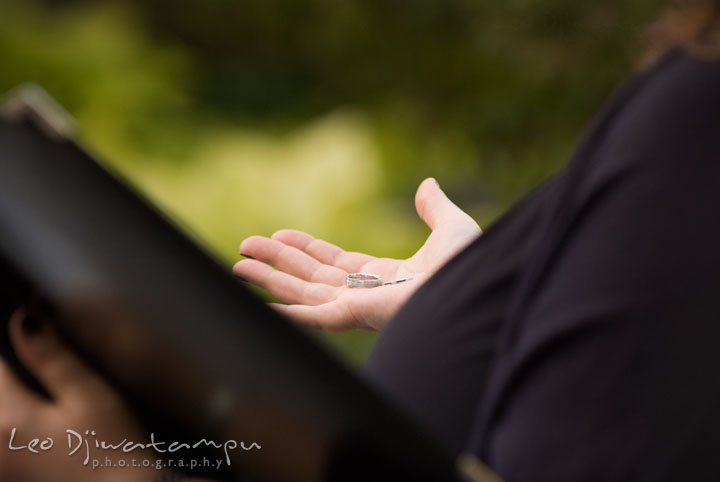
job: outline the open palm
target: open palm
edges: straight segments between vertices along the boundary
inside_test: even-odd
[[[365,254],[346,251],[332,244],[296,230],[280,230],[269,237],[253,236],[244,240],[240,247],[241,254],[254,259],[244,259],[235,264],[233,272],[249,281],[266,288],[276,296],[289,304],[273,304],[274,307],[300,324],[316,328],[335,331],[353,329],[380,330],[417,289],[426,280],[454,255],[482,233],[475,221],[449,200],[434,179],[428,178],[420,184],[415,199],[418,214],[432,230],[425,243],[412,257],[403,260],[375,257]],[[406,282],[372,288],[349,288],[345,286],[346,275],[355,271],[381,275],[384,281],[412,278]]]

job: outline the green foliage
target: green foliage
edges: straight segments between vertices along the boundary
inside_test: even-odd
[[[485,225],[522,194],[564,162],[591,115],[622,79],[631,74],[644,27],[656,13],[660,0],[577,2],[566,0],[446,1],[352,0],[239,0],[73,1],[3,0],[0,4],[0,92],[28,79],[41,83],[79,119],[87,142],[231,266],[242,238],[286,227],[303,229],[351,249],[386,256],[407,256],[420,245],[428,230],[415,218],[412,200],[416,185],[428,175],[437,177],[450,196]],[[369,335],[330,336],[352,360],[361,361],[373,339]]]

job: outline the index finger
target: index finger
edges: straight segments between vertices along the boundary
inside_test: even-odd
[[[109,390],[103,380],[86,366],[59,338],[53,329],[45,322],[33,318],[22,311],[17,311],[10,320],[10,333],[12,342],[19,359],[28,370],[33,374],[53,398],[60,402],[81,399],[89,396],[88,391],[94,395],[100,395]]]
[[[241,255],[248,256],[273,266],[284,272],[309,282],[323,283],[334,286],[340,286],[344,284],[347,272],[336,267],[321,263],[313,257],[293,246],[288,245],[276,239],[259,236],[252,236],[241,243],[240,249]]]
[[[359,271],[366,264],[377,258],[363,253],[349,252],[331,243],[314,237],[304,232],[290,229],[284,229],[276,232],[272,235],[272,238],[303,251],[322,263],[336,267],[348,272],[352,272]]]
[[[0,413],[9,418],[14,414],[18,416],[18,411],[22,411],[22,413],[32,412],[42,401],[39,397],[34,395],[22,382],[4,360],[0,357]],[[0,427],[4,424],[0,423]]]

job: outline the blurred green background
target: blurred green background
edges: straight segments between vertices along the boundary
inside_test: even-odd
[[[381,256],[408,257],[430,232],[414,214],[414,190],[424,177],[435,176],[452,199],[485,226],[520,196],[563,164],[593,113],[622,80],[631,75],[641,48],[644,28],[658,12],[661,0],[586,2],[566,0],[507,0],[503,2],[459,0],[236,0],[72,1],[0,0],[0,92],[30,79],[43,85],[78,119],[85,142],[190,231],[230,268],[241,240],[252,234],[270,235],[276,228],[295,227],[350,249]],[[361,363],[374,340],[372,333],[348,333],[320,336],[351,363]]]

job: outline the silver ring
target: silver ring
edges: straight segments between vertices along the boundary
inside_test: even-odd
[[[382,277],[378,275],[369,273],[351,273],[346,276],[346,286],[353,288],[368,288],[380,286],[382,285]]]

